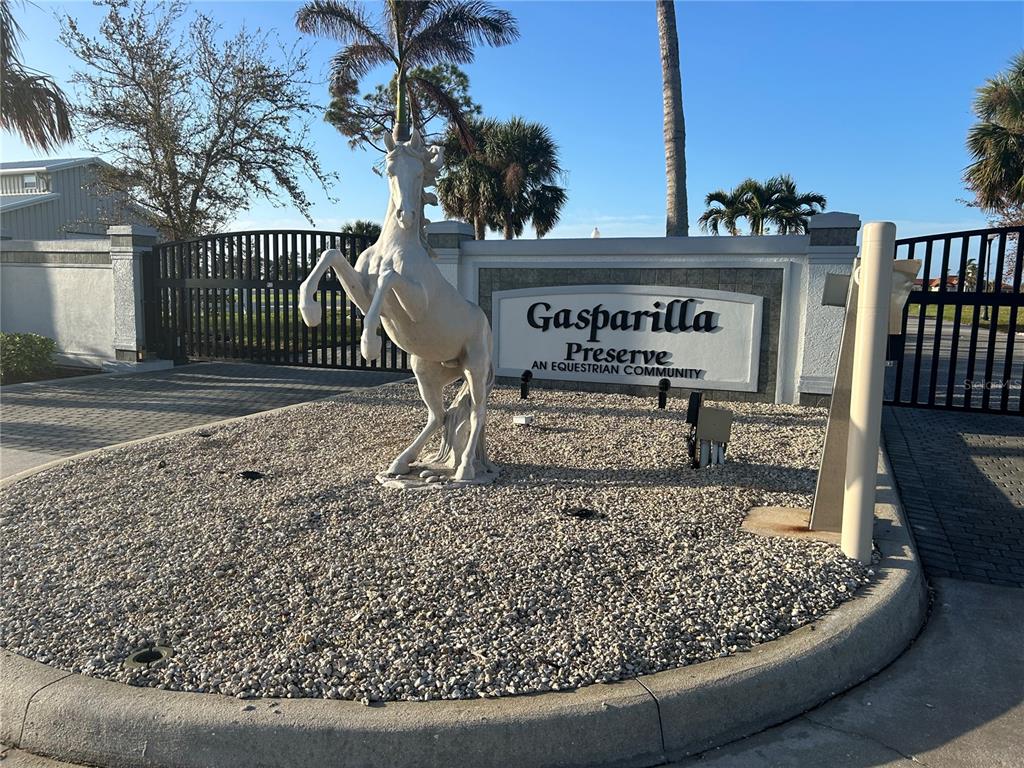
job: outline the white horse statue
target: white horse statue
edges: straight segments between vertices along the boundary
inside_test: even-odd
[[[491,329],[482,309],[465,299],[441,274],[425,241],[424,203],[436,204],[436,197],[423,189],[433,184],[443,161],[441,147],[426,148],[415,130],[408,142],[395,141],[390,134],[383,137],[387,148],[386,165],[390,196],[380,238],[360,255],[354,268],[339,249],[326,250],[299,290],[300,311],[306,324],[313,328],[321,323],[322,311],[314,296],[318,285],[328,268],[333,268],[348,295],[365,316],[359,351],[367,361],[376,361],[381,355],[382,341],[377,331],[381,323],[392,341],[407,353],[429,416],[425,428],[386,470],[389,477],[408,475],[426,443],[439,430],[443,430],[440,449],[431,463],[454,468],[454,480],[484,482],[494,478],[497,469],[487,460],[485,435],[486,403],[494,380]],[[443,387],[462,376],[466,381],[448,409],[444,408]]]

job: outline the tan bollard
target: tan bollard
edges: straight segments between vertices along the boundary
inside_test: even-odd
[[[871,561],[876,480],[884,381],[884,361],[889,319],[896,227],[889,222],[866,224],[863,232],[860,265],[854,277],[858,284],[858,298],[853,363],[841,544],[844,554],[865,564]]]

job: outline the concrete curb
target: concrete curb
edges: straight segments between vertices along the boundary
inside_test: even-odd
[[[882,554],[874,585],[821,620],[744,654],[608,685],[593,685],[579,690],[485,700],[392,703],[369,707],[354,702],[306,699],[242,701],[228,697],[137,688],[57,670],[5,651],[0,656],[0,740],[24,750],[64,760],[120,768],[225,768],[351,766],[388,768],[455,765],[540,767],[545,766],[651,766],[718,746],[794,717],[876,673],[899,655],[916,635],[925,617],[926,595],[922,574],[903,517],[888,460],[880,454],[875,539]],[[38,468],[8,479],[4,485],[44,469]]]

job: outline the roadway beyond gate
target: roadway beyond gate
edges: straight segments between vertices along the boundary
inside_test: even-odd
[[[1024,226],[937,234],[896,241],[896,258],[923,259],[924,265],[918,288],[910,293],[902,320],[902,338],[890,355],[896,362],[887,374],[886,402],[892,405],[1017,414],[1024,413],[1021,385],[1024,378],[1024,295],[1021,291]]]
[[[317,296],[324,308],[322,324],[314,329],[307,328],[298,311],[298,289],[323,251],[331,247],[343,251],[353,265],[361,252],[371,244],[368,237],[346,233],[311,231],[257,231],[224,234],[158,244],[144,262],[146,332],[147,346],[152,355],[181,362],[204,360],[245,360],[268,364],[408,372],[408,356],[385,336],[382,358],[369,364],[358,353],[363,318],[356,306],[349,301],[333,270],[329,270],[319,284]]]

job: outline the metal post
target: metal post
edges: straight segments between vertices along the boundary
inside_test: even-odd
[[[841,548],[846,555],[868,565],[871,561],[876,478],[880,434],[884,376],[884,357],[888,328],[896,227],[890,222],[868,223],[863,231],[861,263],[855,275],[859,288],[853,362],[848,443],[841,538]]]

